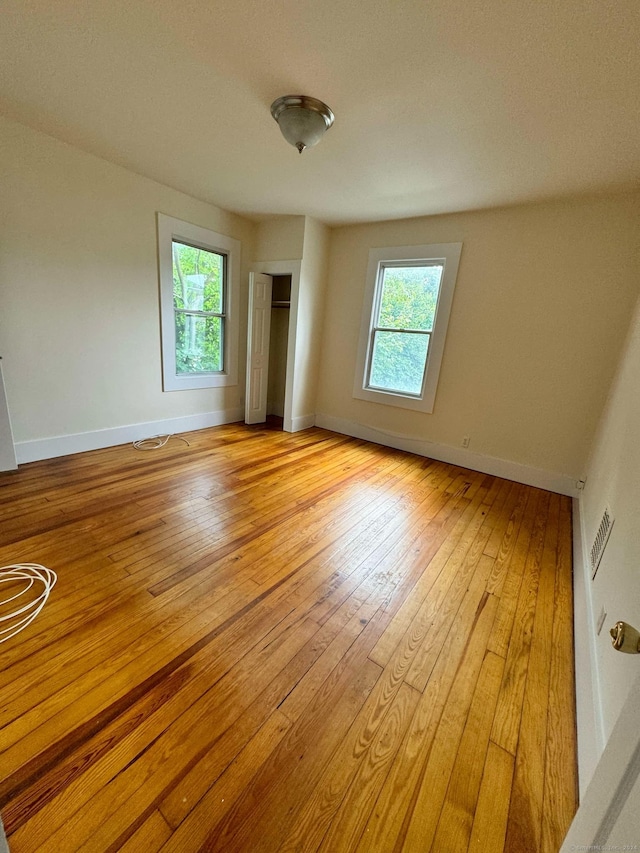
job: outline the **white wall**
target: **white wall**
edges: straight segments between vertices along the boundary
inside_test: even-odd
[[[326,294],[329,244],[330,231],[325,225],[310,217],[305,217],[304,244],[300,280],[300,288],[297,317],[293,411],[294,424],[312,426],[315,418],[323,324]]]
[[[246,284],[249,262],[254,253],[255,224],[137,175],[21,125],[0,118],[0,217],[3,248],[0,258],[1,306],[0,335],[8,400],[18,452],[40,447],[38,440],[187,416],[200,417],[212,413],[240,413],[244,387],[163,393],[161,381],[156,228],[156,210],[223,233],[242,241],[242,341],[246,335]],[[241,346],[240,376],[244,376],[244,352]]]
[[[305,216],[280,216],[260,222],[257,227],[256,250],[255,257],[257,261],[273,261],[297,259],[301,259],[303,255],[305,227]]]
[[[333,229],[317,412],[319,423],[345,425],[345,430],[384,440],[385,434],[414,449],[466,464],[570,493],[576,479],[582,477],[590,443],[611,381],[638,288],[635,256],[640,196],[632,194],[345,227]],[[462,241],[463,250],[433,415],[353,399],[352,388],[369,248]],[[472,437],[468,453],[459,446],[464,435]],[[507,460],[502,467],[494,460]]]
[[[601,746],[609,737],[638,671],[640,657],[616,652],[612,647],[608,629],[619,620],[626,621],[640,629],[640,305],[639,300],[614,382],[595,438],[584,491],[580,500],[581,534],[587,555],[595,537],[605,503],[611,507],[615,522],[594,582],[590,580],[588,567],[577,564],[574,569],[582,572],[591,606],[591,623],[595,623],[603,606],[608,614],[601,635],[596,637],[592,627],[590,639],[593,645],[599,705],[596,709],[601,715]]]

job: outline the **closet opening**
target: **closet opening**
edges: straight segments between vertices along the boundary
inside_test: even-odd
[[[292,275],[273,275],[271,314],[271,329],[269,351],[268,386],[267,395],[267,425],[274,429],[282,430],[283,426],[285,399],[287,361]]]

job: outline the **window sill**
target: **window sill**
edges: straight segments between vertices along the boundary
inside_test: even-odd
[[[421,398],[403,395],[404,394],[366,388],[355,388],[352,394],[354,398],[376,403],[427,413],[433,413],[434,399],[435,395],[430,399],[425,396]]]

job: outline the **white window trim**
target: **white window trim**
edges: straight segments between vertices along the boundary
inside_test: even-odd
[[[238,385],[238,360],[240,317],[240,265],[241,245],[240,241],[198,226],[158,213],[157,218],[161,321],[163,391],[186,390]],[[176,370],[172,243],[175,239],[226,256],[227,285],[225,302],[224,371],[189,375],[177,375]]]
[[[462,242],[413,246],[376,248],[369,250],[369,257],[353,393],[354,398],[429,413],[433,412],[437,387],[462,248]],[[421,261],[428,263],[442,263],[444,266],[421,395],[417,397],[366,387],[372,335],[374,307],[382,263],[399,261],[414,263]]]

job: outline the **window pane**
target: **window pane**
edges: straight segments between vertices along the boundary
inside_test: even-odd
[[[376,388],[420,396],[427,357],[430,335],[395,332],[376,331],[374,335],[369,386]]]
[[[224,255],[172,241],[173,265],[173,281],[174,307],[179,309],[223,313]]]
[[[440,284],[444,267],[440,265],[398,267],[392,266],[384,267],[379,314],[376,326],[432,331]]]
[[[219,317],[209,317],[176,312],[175,316],[176,338],[176,374],[189,374],[205,372],[223,371],[223,320]]]

